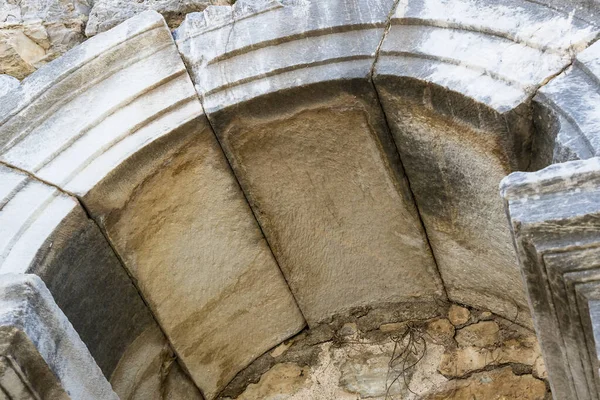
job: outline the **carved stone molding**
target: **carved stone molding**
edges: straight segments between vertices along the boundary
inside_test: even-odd
[[[36,275],[6,274],[0,276],[0,397],[9,399],[54,400],[114,400],[118,399],[87,349],[64,314],[54,302],[50,293],[41,280]]]
[[[532,309],[537,334],[541,344],[553,392],[556,399],[597,399],[600,393],[598,350],[598,306],[600,283],[600,201],[600,159],[594,158],[584,161],[575,161],[554,165],[535,173],[513,173],[502,182],[502,192],[511,224],[518,256]]]

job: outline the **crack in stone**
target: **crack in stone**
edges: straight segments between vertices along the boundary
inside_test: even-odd
[[[177,355],[176,359],[179,358],[175,349],[168,336],[156,317],[148,302],[138,286],[135,279],[126,267],[123,259],[115,247],[107,233],[100,224],[93,216],[91,212],[87,207],[81,197],[62,188],[50,182],[46,181],[31,173],[25,170],[0,160],[0,164],[25,174],[31,179],[54,188],[73,199],[81,208],[90,222],[92,222],[98,229],[102,235],[124,271],[128,277],[135,290],[144,304],[150,312],[149,313],[166,340],[172,353]]]
[[[396,0],[388,16],[385,29],[381,39],[376,49],[374,60],[370,70],[368,78],[370,83],[373,87],[377,104],[380,109],[383,116],[386,128],[393,141],[395,149],[405,177],[408,189],[412,197],[419,221],[424,233],[425,239],[433,260],[435,268],[442,283],[442,288],[445,299],[448,299],[448,295],[445,283],[432,245],[422,215],[408,176],[405,172],[404,164],[391,130],[391,125],[382,103],[380,94],[376,85],[373,79],[381,48],[392,26],[392,18],[397,9],[401,0]]]

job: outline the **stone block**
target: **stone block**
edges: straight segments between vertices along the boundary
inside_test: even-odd
[[[89,18],[85,28],[85,34],[90,37],[110,29],[122,22],[136,15],[148,10],[153,10],[158,12],[165,17],[166,21],[170,27],[177,27],[183,20],[188,13],[203,11],[208,5],[227,5],[229,0],[148,0],[137,1],[121,0],[95,0],[89,14]]]
[[[211,129],[164,19],[157,12],[147,11],[104,33],[98,35],[36,73],[0,103],[3,119],[0,129],[0,161],[17,167],[78,197],[92,218],[98,223],[127,269],[185,367],[207,398],[212,398],[243,368],[255,358],[303,328],[305,322]]]
[[[599,82],[600,70],[600,43],[595,43],[587,49],[578,54],[571,67],[552,80],[538,91],[534,99],[534,106],[536,111],[534,120],[540,133],[534,145],[534,168],[538,169],[554,163],[591,158],[600,154],[600,86]]]
[[[502,204],[497,195],[497,187],[502,178],[512,171],[528,169],[533,131],[528,101],[537,88],[570,63],[572,55],[584,49],[598,34],[598,28],[537,3],[508,0],[497,1],[475,0],[416,0],[400,2],[391,19],[391,27],[382,45],[374,73],[374,81],[388,120],[450,300],[490,310],[511,319],[518,317],[521,324],[531,325],[528,308],[514,254],[509,231],[505,226]]]
[[[34,275],[14,274],[2,274],[0,278],[0,393],[5,399],[43,400],[118,400],[90,353],[66,317],[53,300],[52,296],[39,277]]]
[[[189,14],[175,34],[178,46],[189,69],[208,116],[304,315],[312,327],[334,316],[346,315],[357,307],[374,307],[400,303],[413,304],[414,308],[445,298],[397,153],[388,131],[369,76],[393,1],[382,0],[370,2],[333,0],[314,2],[267,1],[263,2],[239,1],[232,7],[209,7],[202,13]]]
[[[0,273],[31,273],[41,277],[53,295],[55,300],[69,319],[107,377],[111,375],[126,348],[148,327],[155,324],[151,315],[125,271],[97,226],[91,221],[76,200],[53,187],[40,182],[19,171],[0,165]]]
[[[600,299],[597,282],[600,277],[597,266],[600,239],[598,235],[600,210],[598,201],[600,182],[600,159],[593,158],[585,161],[574,161],[553,165],[535,173],[513,173],[502,182],[502,189],[520,263],[533,313],[534,320],[553,394],[557,399],[596,399],[600,391],[599,366],[596,340],[598,329],[595,319],[595,303]]]

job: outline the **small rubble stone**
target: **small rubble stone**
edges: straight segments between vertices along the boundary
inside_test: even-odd
[[[466,308],[459,306],[455,305],[451,305],[448,314],[448,318],[453,325],[458,326],[464,324],[468,322],[470,317],[470,311]]]
[[[245,392],[236,399],[241,400],[256,400],[260,399],[269,400],[273,400],[286,398],[286,395],[290,395],[298,391],[305,383],[310,373],[307,367],[303,368],[293,363],[282,363],[276,365],[263,375],[258,383],[254,384],[250,384]]]
[[[455,348],[447,350],[442,357],[439,370],[444,376],[453,377],[460,377],[472,372],[491,366],[512,363],[533,366],[536,361],[541,355],[539,347],[534,337],[529,337],[519,340],[515,339],[511,339],[504,342],[499,347],[491,349],[472,346]]]
[[[338,333],[342,336],[354,336],[358,333],[357,324],[355,323],[346,323],[340,329]]]
[[[490,347],[499,343],[500,339],[500,329],[498,325],[495,321],[484,321],[471,325],[467,326],[459,330],[456,335],[456,340],[459,346],[465,347],[469,346],[486,347]]]
[[[427,327],[427,332],[434,342],[439,343],[446,343],[454,338],[455,332],[455,327],[451,324],[449,320],[444,318],[445,319],[441,319],[435,320],[429,323]]]
[[[519,376],[514,374],[511,369],[508,367],[502,369],[474,374],[467,379],[461,380],[455,380],[448,382],[443,390],[423,396],[423,400],[446,400],[448,399],[457,400],[490,399],[507,400],[541,400],[545,398],[546,394],[546,387],[543,381],[536,379],[530,375],[525,375]]]
[[[544,357],[538,357],[533,366],[533,376],[539,379],[548,379],[547,371],[545,365],[543,358]]]

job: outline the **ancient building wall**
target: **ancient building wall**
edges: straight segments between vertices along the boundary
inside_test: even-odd
[[[162,386],[165,365],[185,382],[188,374],[207,399],[215,398],[240,371],[271,348],[306,328],[369,313],[377,324],[410,318],[431,318],[442,313],[448,300],[486,309],[530,328],[532,323],[497,185],[510,172],[539,168],[556,161],[595,155],[594,121],[576,116],[581,109],[568,94],[581,74],[588,76],[590,97],[595,94],[595,45],[598,29],[591,18],[580,18],[553,6],[521,1],[337,1],[288,0],[255,2],[238,0],[234,6],[211,6],[201,13],[191,13],[173,34],[160,14],[148,10],[101,34],[114,23],[88,25],[95,36],[41,68],[18,85],[4,77],[7,89],[0,92],[0,272],[36,273],[42,277],[119,395]],[[585,152],[577,149],[587,140]]]

